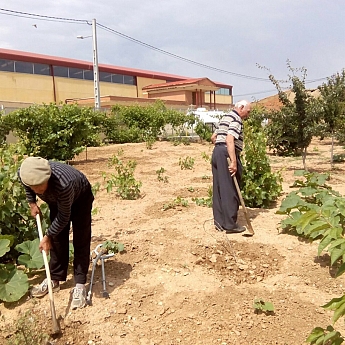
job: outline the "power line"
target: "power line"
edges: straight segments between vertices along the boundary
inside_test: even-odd
[[[250,76],[229,71],[217,68],[191,60],[169,52],[146,43],[131,37],[101,24],[97,23],[97,26],[106,31],[110,32],[128,40],[164,54],[195,65],[215,71],[235,76],[248,79],[262,81],[269,82],[271,81],[267,78],[262,78]]]
[[[97,23],[97,26],[102,29],[116,35],[135,43],[163,54],[180,60],[194,65],[221,73],[228,74],[236,77],[253,80],[259,81],[270,82],[269,78],[261,78],[233,72],[221,69],[198,62],[178,55],[164,50],[151,45],[127,35],[106,26],[99,23]],[[8,15],[27,18],[34,18],[37,20],[41,20],[79,24],[85,24],[92,25],[88,20],[83,20],[71,18],[59,17],[42,15],[25,12],[11,10],[0,8],[0,14]],[[308,81],[306,79],[305,83],[310,83],[318,81],[326,80],[328,78],[321,78]],[[284,80],[279,82],[284,83]],[[5,12],[7,13],[1,13],[1,11]],[[262,91],[257,93],[263,93]]]

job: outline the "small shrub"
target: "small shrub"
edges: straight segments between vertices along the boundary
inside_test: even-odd
[[[156,171],[158,181],[166,183],[168,183],[168,178],[167,176],[163,176],[163,175],[166,171],[162,166],[160,169]]]
[[[188,157],[184,158],[185,159],[179,158],[179,165],[181,168],[181,170],[192,170],[194,166],[194,162],[195,162],[194,158],[187,156]]]
[[[134,200],[139,198],[140,194],[140,188],[143,184],[141,182],[136,180],[134,176],[134,171],[137,164],[135,161],[128,161],[126,165],[119,157],[124,151],[118,151],[118,156],[113,154],[113,157],[109,159],[109,166],[115,168],[116,174],[112,173],[109,175],[103,172],[102,175],[103,178],[106,183],[106,188],[107,192],[111,192],[114,186],[116,187],[116,191],[119,196],[123,199],[130,200]]]
[[[188,207],[188,200],[183,199],[182,197],[178,196],[176,199],[169,203],[163,205],[163,210],[165,211],[169,209],[173,209],[177,207],[177,206]]]
[[[260,299],[255,299],[254,302],[253,306],[256,313],[266,313],[266,314],[274,312],[274,308],[273,303],[269,302],[265,302],[263,299],[259,298]]]

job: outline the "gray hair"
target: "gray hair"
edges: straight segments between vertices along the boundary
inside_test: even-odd
[[[246,107],[249,103],[249,102],[245,100],[243,100],[236,102],[236,103],[234,107],[236,108],[240,108],[242,106]]]

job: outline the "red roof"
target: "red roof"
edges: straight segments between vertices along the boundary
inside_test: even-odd
[[[80,60],[64,58],[27,52],[6,49],[0,48],[0,58],[5,59],[20,61],[34,62],[39,63],[46,64],[50,64],[58,66],[65,66],[85,69],[92,70],[94,64],[91,62]],[[151,71],[123,67],[105,64],[99,64],[99,71],[112,73],[117,74],[123,74],[142,77],[168,80],[171,81],[184,81],[189,78],[187,77],[169,74]],[[219,83],[215,83],[217,86],[222,87],[232,88],[233,86]],[[200,80],[199,79],[189,79],[192,80]]]

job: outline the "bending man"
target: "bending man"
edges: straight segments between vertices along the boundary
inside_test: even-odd
[[[40,157],[28,157],[22,163],[18,173],[20,180],[24,186],[32,217],[34,217],[41,212],[37,204],[37,196],[49,205],[51,224],[39,245],[40,250],[50,251],[50,259],[49,263],[54,293],[60,290],[59,281],[66,281],[69,261],[69,240],[70,222],[72,222],[73,230],[74,260],[73,264],[75,285],[71,307],[73,309],[84,307],[86,300],[85,286],[90,259],[91,223],[91,213],[94,197],[91,190],[91,186],[84,174],[69,165],[58,162],[49,161]],[[32,297],[42,297],[48,293],[47,278],[41,284],[32,288],[31,293]]]

